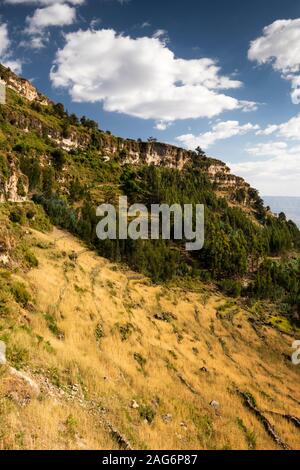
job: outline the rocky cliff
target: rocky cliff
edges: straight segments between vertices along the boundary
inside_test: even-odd
[[[9,70],[0,65],[0,77],[5,81],[7,88],[29,103],[22,111],[9,103],[1,106],[1,111],[4,121],[26,133],[33,130],[41,139],[50,139],[52,143],[68,152],[75,151],[84,151],[89,148],[93,139],[97,140],[99,159],[105,162],[117,158],[123,163],[155,165],[182,170],[197,161],[215,187],[217,191],[227,194],[228,199],[235,200],[237,192],[240,204],[251,204],[257,196],[256,192],[241,178],[231,174],[230,169],[222,162],[213,158],[200,157],[194,152],[171,145],[154,141],[146,142],[120,138],[99,130],[91,132],[80,125],[69,125],[67,136],[64,127],[59,120],[46,119],[43,111],[55,105],[50,100],[39,92],[28,80],[18,77]],[[13,167],[11,178],[4,183],[0,178],[0,189],[2,186],[2,193],[0,197],[15,201],[23,200],[23,195],[19,197],[17,193],[18,179],[17,173]],[[26,192],[26,185],[22,184]]]
[[[0,64],[0,77],[6,84],[7,88],[11,89],[15,91],[22,96],[31,102],[35,101],[40,103],[42,105],[47,106],[52,102],[48,98],[40,93],[29,81],[14,74],[11,70],[6,68]]]

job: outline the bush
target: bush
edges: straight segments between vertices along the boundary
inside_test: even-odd
[[[237,281],[229,279],[228,279],[221,281],[219,284],[220,289],[227,295],[233,297],[238,297],[241,295],[242,287],[241,283]]]
[[[58,149],[53,150],[51,155],[55,166],[56,166],[56,168],[60,170],[63,166],[65,163],[66,158],[65,156],[65,152],[62,150],[58,148]]]
[[[148,405],[142,405],[139,410],[140,416],[141,418],[148,421],[148,423],[152,423],[153,422],[155,418],[155,414],[156,414],[154,409]]]
[[[20,282],[17,282],[13,283],[10,289],[12,294],[14,297],[17,303],[21,305],[22,307],[26,307],[30,301],[31,300],[31,296],[29,292],[26,289],[25,285]]]
[[[0,289],[0,317],[5,317],[8,315],[9,311],[9,307],[8,305],[9,301],[9,297],[7,292]],[[2,286],[1,287],[2,289]]]
[[[44,316],[45,319],[47,323],[47,325],[49,329],[52,333],[55,336],[59,339],[63,339],[64,337],[64,333],[59,328],[57,325],[55,318],[50,314],[48,313],[47,312]]]
[[[95,329],[95,336],[98,341],[100,341],[104,336],[104,332],[103,327],[101,323],[98,323]]]
[[[28,177],[29,185],[29,190],[31,191],[36,189],[39,188],[40,184],[41,176],[41,169],[39,161],[36,157],[32,158],[22,155],[21,159],[20,160],[20,168],[23,174],[27,176]]]
[[[35,216],[36,214],[34,210],[33,209],[29,209],[26,213],[26,217],[28,220],[32,220]]]
[[[11,222],[20,224],[24,222],[25,218],[24,217],[24,212],[22,208],[23,207],[18,206],[16,207],[15,207],[10,211],[9,218]]]
[[[17,184],[17,193],[20,197],[24,197],[26,196],[26,192],[24,184],[24,180],[23,182],[22,178],[19,178]]]
[[[130,323],[120,325],[120,324],[117,325],[122,342],[127,341],[131,335],[134,330],[134,326]]]
[[[28,267],[35,268],[33,267],[38,267],[39,262],[35,255],[30,250],[26,250],[25,255],[24,253],[24,258],[28,266]]]
[[[10,171],[8,165],[7,159],[4,155],[0,155],[0,174],[5,180],[9,177]]]
[[[142,371],[144,371],[144,367],[145,367],[147,361],[146,360],[140,353],[134,353],[134,358],[135,360],[139,365]]]
[[[12,345],[12,346],[9,345],[7,349],[7,359],[10,364],[18,370],[23,368],[23,367],[27,365],[29,358],[29,354],[28,350],[16,345]]]

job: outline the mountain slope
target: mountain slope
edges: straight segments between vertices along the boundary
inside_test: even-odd
[[[278,218],[265,208],[257,192],[241,178],[231,175],[225,164],[199,152],[191,152],[154,141],[144,142],[121,139],[100,130],[95,122],[68,114],[60,103],[53,103],[36,91],[32,85],[1,66],[0,74],[7,84],[7,104],[0,107],[0,308],[0,358],[6,357],[7,363],[0,365],[0,408],[1,428],[0,449],[54,448],[245,449],[300,448],[299,421],[299,368],[291,363],[292,345],[300,336],[299,248],[300,232],[282,213]],[[204,249],[193,254],[185,251],[184,241],[99,241],[95,235],[97,205],[103,202],[115,203],[121,194],[148,207],[155,203],[204,203],[206,211],[206,238]]]
[[[244,310],[236,301],[227,299],[199,283],[183,290],[173,285],[155,286],[141,276],[110,263],[89,250],[69,234],[56,229],[46,234],[26,228],[24,238],[39,261],[39,266],[26,273],[18,273],[16,279],[24,284],[35,301],[17,306],[1,320],[1,337],[7,340],[9,364],[22,369],[39,386],[39,393],[2,367],[0,395],[3,422],[1,444],[2,448],[122,448],[126,441],[132,448],[213,449],[279,448],[254,413],[247,408],[238,390],[249,394],[273,426],[283,441],[293,448],[300,448],[299,430],[284,418],[271,412],[297,416],[300,398],[298,389],[299,369],[288,362],[292,338],[261,324],[256,315]]]

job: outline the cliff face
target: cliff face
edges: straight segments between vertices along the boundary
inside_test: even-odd
[[[217,191],[230,193],[231,197],[235,191],[242,191],[245,193],[240,202],[246,204],[251,202],[251,187],[243,178],[233,175],[226,164],[213,158],[198,157],[195,153],[172,145],[158,142],[144,142],[120,139],[116,139],[111,136],[104,134],[101,138],[102,151],[105,158],[109,159],[119,155],[123,163],[153,165],[181,170],[195,161],[201,161],[201,166],[211,183],[214,185]]]
[[[5,202],[23,202],[27,200],[28,190],[28,178],[22,174],[14,160],[10,159],[9,174],[4,176],[2,172],[0,172],[0,203]]]
[[[6,84],[7,88],[11,89],[15,91],[26,99],[31,102],[35,101],[40,103],[42,105],[47,106],[52,102],[48,98],[43,95],[27,80],[17,76],[11,71],[0,64],[0,76]]]
[[[192,159],[192,153],[183,149],[170,145],[158,142],[145,142],[121,139],[121,138],[116,139],[109,135],[105,134],[101,137],[101,151],[107,158],[112,158],[118,155],[123,163],[138,164],[143,164],[161,166],[182,170],[187,164],[191,163]]]

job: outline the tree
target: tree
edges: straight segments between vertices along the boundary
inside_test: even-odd
[[[65,154],[65,153],[62,149],[58,148],[56,149],[54,149],[51,154],[55,167],[59,170],[61,170],[62,169],[66,159]]]
[[[65,112],[64,105],[61,103],[57,103],[53,105],[54,113],[60,117],[61,118],[63,118],[65,116]]]
[[[204,152],[200,146],[198,146],[195,150],[198,156],[201,157],[206,157],[206,153]]]
[[[31,191],[39,188],[40,186],[41,174],[41,169],[39,161],[37,157],[31,158],[30,158],[26,156],[22,156],[20,162],[20,168],[23,174],[24,174],[28,177],[29,183],[29,190]]]
[[[281,222],[282,221],[286,222],[287,218],[286,220],[286,216],[284,212],[280,212],[278,216],[278,218]]]
[[[68,139],[70,136],[70,126],[68,121],[64,121],[62,125],[62,134],[63,138]]]
[[[73,125],[77,126],[79,124],[79,120],[77,116],[75,115],[77,114],[72,113],[69,117],[69,122],[72,126]]]
[[[46,197],[46,198],[50,198],[52,194],[54,185],[54,171],[52,167],[51,166],[47,166],[43,171],[42,178],[42,188],[43,192]]]

